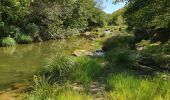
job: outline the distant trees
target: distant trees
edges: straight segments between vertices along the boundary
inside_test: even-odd
[[[150,27],[154,26],[158,28],[168,27],[168,25],[170,21],[170,1],[168,0],[144,0],[146,1],[142,0],[131,0],[133,1],[129,1],[128,7],[126,12],[125,14],[126,20],[127,18],[127,22],[132,28],[143,27]]]
[[[170,1],[168,0],[114,0],[114,4],[115,3],[123,1],[126,1],[127,3],[126,7],[126,11],[124,12],[123,17],[125,21],[128,26],[128,29],[132,31],[132,30],[134,31],[138,30],[137,33],[141,33],[142,35],[142,33],[138,31],[142,30],[143,32],[145,31],[144,35],[145,34],[149,34],[148,37],[148,38],[152,39],[152,36],[159,34],[160,36],[166,38],[164,37],[170,38]]]
[[[100,26],[101,27],[105,25],[105,13],[96,7],[96,2],[93,0],[1,0],[0,3],[0,38],[9,36],[16,39],[17,40],[18,35],[23,34],[31,36],[33,40],[50,39],[58,38],[58,37],[73,33],[80,32],[84,31],[84,30],[92,27],[96,27]]]
[[[111,25],[121,25],[125,24],[125,20],[124,20],[123,16],[126,10],[126,8],[122,8],[117,11],[110,15],[108,24]]]
[[[124,17],[131,28],[144,27],[150,27],[154,26],[158,28],[163,27],[169,27],[170,19],[170,1],[168,0],[114,0],[114,3],[125,1],[123,2],[127,2],[127,9],[124,14]]]

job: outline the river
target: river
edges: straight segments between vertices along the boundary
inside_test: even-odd
[[[22,45],[18,45],[14,47],[0,47],[0,90],[4,89],[8,87],[12,84],[18,82],[25,81],[33,77],[33,76],[41,66],[43,66],[44,63],[49,56],[54,54],[57,52],[65,51],[67,53],[71,51],[73,49],[77,47],[75,46],[81,45],[73,41],[74,39],[70,42],[70,41],[61,40],[63,41],[48,41],[40,43],[26,44]]]

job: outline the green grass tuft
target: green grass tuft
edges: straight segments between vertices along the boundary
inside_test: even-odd
[[[51,76],[55,78],[55,79],[62,80],[67,79],[71,76],[70,75],[74,69],[75,68],[74,61],[75,60],[71,60],[73,59],[67,55],[66,55],[62,53],[58,53],[58,54],[51,56],[48,60],[44,67],[42,68],[40,73],[47,76]]]
[[[28,36],[24,34],[23,34],[19,35],[19,37],[17,39],[18,43],[25,44],[32,43],[33,39],[32,40],[31,36]]]
[[[100,64],[96,59],[92,58],[84,57],[80,57],[79,59],[78,57],[76,64],[77,62],[76,68],[73,74],[73,78],[74,77],[76,81],[84,83],[87,83],[93,80],[98,76],[100,75],[102,70],[102,66]]]
[[[5,37],[7,38],[2,39],[1,44],[1,46],[6,47],[11,46],[15,46],[16,44],[16,43],[15,39],[9,37]]]
[[[28,100],[93,100],[91,95],[87,94],[87,93],[73,90],[70,86],[69,88],[69,84],[64,84],[63,86],[59,86],[55,84],[52,84],[49,77],[48,79],[44,77],[35,76],[34,79],[35,86],[34,84],[33,89],[34,89],[27,97]]]

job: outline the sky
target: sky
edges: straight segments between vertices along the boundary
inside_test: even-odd
[[[121,2],[122,3],[113,4],[113,2],[112,4],[113,0],[106,0],[108,1],[104,0],[103,1],[103,5],[102,6],[104,7],[103,10],[104,11],[109,14],[110,14],[116,11],[125,6],[125,3]]]

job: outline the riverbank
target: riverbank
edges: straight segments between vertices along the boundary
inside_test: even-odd
[[[116,32],[112,32],[112,34],[107,37],[101,38],[97,38],[93,40],[78,38],[78,40],[76,36],[69,41],[61,45],[63,46],[53,49],[58,51],[51,54],[43,65],[41,70],[34,76],[33,81],[29,90],[30,91],[18,91],[20,96],[17,98],[23,97],[29,100],[49,99],[70,100],[99,100],[126,99],[133,99],[137,98],[144,99],[149,99],[158,98],[168,100],[170,97],[170,92],[169,88],[170,84],[170,76],[168,70],[163,70],[153,63],[154,59],[148,58],[158,54],[161,52],[162,55],[168,55],[169,51],[164,49],[170,44],[165,44],[165,47],[161,44],[163,51],[152,51],[160,45],[151,44],[147,44],[142,42],[138,44],[133,44],[133,36],[126,33],[114,34]],[[104,55],[100,56],[94,56],[92,53],[96,51],[101,50],[101,47],[104,51]],[[162,58],[160,64],[168,65],[169,58]],[[142,49],[134,48],[145,44]],[[143,58],[146,58],[147,55],[148,60],[143,61]],[[79,55],[72,54],[79,51]],[[6,92],[5,95],[12,95],[14,94],[7,94],[10,92]],[[24,93],[20,95],[19,92]],[[144,66],[144,62],[147,62]],[[58,50],[59,48],[62,52]],[[68,45],[73,44],[75,45]],[[55,45],[52,46],[55,47]]]
[[[33,76],[46,61],[49,57],[51,55],[58,53],[58,52],[63,53],[70,55],[75,51],[73,50],[84,50],[90,52],[92,52],[100,48],[99,42],[97,42],[87,39],[83,37],[71,37],[70,39],[64,40],[48,41],[40,43],[31,44],[17,45],[16,47],[0,48],[0,52],[3,58],[4,62],[2,60],[1,67],[1,75],[3,79],[7,79],[2,81],[5,85],[5,86],[2,84],[3,89],[2,90],[0,94],[0,98],[9,100],[11,100],[7,98],[13,98],[13,99],[17,97],[17,100],[18,100],[18,94],[20,98],[20,92],[27,90],[27,82],[26,84],[24,83],[32,79]],[[4,78],[4,73],[8,73],[8,78]],[[20,84],[20,85],[15,88],[15,84]],[[9,72],[5,69],[6,68],[10,69],[9,70]],[[10,73],[13,69],[14,70],[16,70],[12,72],[14,73]],[[8,61],[6,60],[9,60],[9,63],[4,63]],[[4,65],[9,67],[3,67]],[[18,62],[18,61],[22,61],[23,62]],[[9,66],[13,66],[12,68]],[[10,79],[9,81],[9,77],[11,77]],[[28,67],[28,70],[24,70],[27,69]],[[16,74],[16,75],[13,74],[17,73]],[[22,81],[24,82],[19,82]],[[4,87],[6,86],[7,88]],[[22,78],[21,76],[22,74]]]
[[[141,65],[141,58],[145,57],[147,53],[148,48],[146,49],[138,50],[134,49],[133,38],[130,34],[121,34],[112,34],[110,38],[106,38],[102,40],[102,44],[101,46],[105,52],[105,55],[101,57],[95,57],[91,56],[83,57],[82,56],[74,58],[68,55],[61,56],[57,54],[51,58],[49,63],[47,63],[47,66],[40,75],[35,77],[35,85],[32,91],[28,97],[28,99],[42,99],[42,95],[46,97],[45,99],[79,100],[84,100],[85,97],[88,100],[105,100],[123,99],[121,100],[128,99],[136,99],[134,98],[147,99],[151,100],[157,98],[168,100],[170,97],[169,93],[170,79],[168,70],[162,70],[158,67],[154,65],[150,59],[143,61],[146,62],[144,67],[141,67],[143,63]],[[151,51],[154,55],[161,52],[162,54],[167,55],[168,52],[164,50],[164,51],[155,52]],[[160,61],[165,61],[170,58],[164,58]],[[44,74],[47,79],[41,76]],[[42,92],[46,89],[50,90],[48,91]],[[147,46],[149,47],[154,45],[152,44]],[[152,54],[146,56],[152,57]],[[39,84],[44,83],[43,86]],[[66,61],[63,63],[62,61]]]

